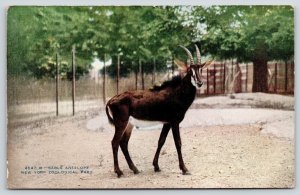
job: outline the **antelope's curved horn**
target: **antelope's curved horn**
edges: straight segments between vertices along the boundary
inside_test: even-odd
[[[178,45],[185,50],[189,58],[191,64],[194,65],[194,62],[193,57],[190,51],[185,47],[181,45]]]
[[[198,46],[195,44],[196,51],[197,63],[199,65],[201,65],[201,56]]]

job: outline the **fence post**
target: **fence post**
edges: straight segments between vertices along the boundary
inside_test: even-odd
[[[207,69],[207,89],[206,94],[209,95],[209,69],[208,71],[209,67],[207,67],[206,71]]]
[[[58,87],[59,77],[58,79],[59,75],[58,60],[58,53],[56,53],[56,116],[58,116],[59,112],[58,108],[59,110],[58,103]]]
[[[75,65],[75,45],[73,45],[72,50],[72,103],[73,117],[75,114],[75,70],[76,72]]]
[[[119,94],[119,81],[120,67],[120,54],[118,54],[117,59],[117,78],[116,83],[117,81],[117,94]]]
[[[277,63],[275,63],[275,71],[274,75],[275,73],[274,78],[275,76],[274,80],[275,78],[274,91],[276,94],[277,90]]]
[[[106,55],[104,52],[104,59],[103,74],[103,95],[102,93],[103,97],[103,103],[105,106],[106,102],[106,64],[105,63],[106,59]]]

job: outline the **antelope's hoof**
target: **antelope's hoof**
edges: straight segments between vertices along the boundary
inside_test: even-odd
[[[136,174],[139,174],[141,172],[137,169],[133,171],[135,175]]]
[[[123,172],[121,171],[116,171],[118,178],[120,178],[123,174]]]
[[[154,170],[156,172],[161,172],[160,168],[159,167],[155,167]]]
[[[190,175],[192,174],[188,171],[186,171],[181,173],[184,175]]]

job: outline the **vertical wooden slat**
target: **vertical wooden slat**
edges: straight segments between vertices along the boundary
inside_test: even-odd
[[[208,96],[209,94],[209,68],[207,68],[207,91],[206,92]]]
[[[223,71],[224,73],[223,65],[223,61],[221,61],[220,68],[220,73],[219,82],[220,88],[219,86],[220,93],[223,93]]]
[[[214,66],[214,72],[213,75],[214,73],[213,78],[213,90],[215,95],[216,93],[216,67],[215,62],[213,68]]]

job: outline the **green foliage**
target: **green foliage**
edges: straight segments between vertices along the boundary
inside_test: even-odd
[[[251,61],[255,58],[257,54],[256,50],[260,50],[262,46],[266,49],[268,60],[287,60],[293,58],[294,54],[294,16],[293,18],[294,11],[292,7],[288,6],[212,6],[205,9],[198,7],[194,8],[193,15],[203,15],[202,20],[205,23],[207,32],[199,36],[199,31],[197,36],[203,39],[199,40],[210,53],[219,58],[223,59],[236,58],[242,61]]]
[[[198,44],[203,55],[211,55],[216,58],[221,59],[237,58],[241,61],[252,61],[254,57],[259,55],[260,51],[264,49],[269,60],[276,59],[288,60],[294,57],[294,37],[293,8],[289,6],[216,6],[204,7],[182,6],[158,6],[154,7],[140,6],[123,7],[119,6],[112,7],[108,6],[96,7],[11,7],[8,12],[8,74],[23,74],[32,75],[39,78],[44,77],[55,77],[54,65],[56,53],[59,53],[60,73],[63,77],[68,77],[71,71],[71,50],[74,45],[76,49],[76,63],[79,76],[86,73],[94,57],[98,57],[100,60],[111,58],[113,65],[106,70],[113,77],[116,71],[117,56],[121,54],[121,74],[126,77],[130,72],[138,70],[138,61],[142,59],[145,72],[151,72],[154,58],[157,61],[157,71],[164,71],[166,61],[174,57],[186,60],[186,55],[178,45],[184,45],[194,51],[194,43]]]
[[[30,31],[35,31],[37,26],[31,26],[26,23],[22,21],[32,21],[33,17],[32,13],[33,9],[29,7],[25,9],[21,7],[11,7],[8,11],[7,20],[8,18],[7,26],[8,30],[7,37],[7,52],[8,74],[18,74],[25,70],[23,69],[29,61],[28,50],[31,44],[34,37]],[[22,18],[24,20],[19,20]]]

